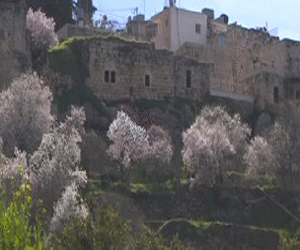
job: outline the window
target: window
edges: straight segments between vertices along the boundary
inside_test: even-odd
[[[151,75],[147,74],[145,76],[145,86],[148,87],[150,86],[150,76]]]
[[[0,40],[5,40],[5,30],[4,29],[0,29]]]
[[[111,71],[111,83],[115,83],[116,81],[116,72],[115,71]]]
[[[104,79],[106,83],[109,83],[109,71],[105,71],[104,75]]]
[[[278,103],[279,99],[279,92],[278,87],[274,87],[273,92],[273,99],[274,103]]]
[[[289,91],[289,99],[292,100],[294,99],[294,88],[292,87],[290,87],[288,91]]]
[[[187,88],[191,88],[191,70],[187,70],[186,73],[186,86]]]
[[[105,70],[104,75],[104,79],[105,83],[116,83],[116,72],[114,71]]]
[[[219,36],[219,46],[221,47],[225,47],[226,43],[226,40],[224,35],[220,35],[222,36]]]
[[[195,24],[195,32],[199,34],[201,33],[201,25],[199,24]]]
[[[300,91],[298,89],[296,92],[296,99],[298,100],[300,97]]]

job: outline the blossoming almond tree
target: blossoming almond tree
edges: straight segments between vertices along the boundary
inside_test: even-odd
[[[65,122],[56,127],[50,132],[44,135],[41,143],[38,149],[33,154],[30,159],[30,169],[32,173],[31,176],[33,184],[34,199],[42,199],[50,214],[54,204],[60,199],[62,194],[68,186],[73,184],[77,187],[83,186],[86,184],[87,180],[86,172],[78,169],[80,161],[80,149],[79,144],[81,141],[81,137],[79,131],[83,129],[83,125],[85,120],[85,115],[83,109],[73,108],[71,112],[71,116],[67,117]]]
[[[225,158],[235,154],[234,146],[230,141],[225,127],[218,123],[209,124],[203,117],[198,117],[193,125],[183,133],[183,146],[182,155],[184,163],[195,176],[194,180],[195,184],[202,184],[211,186],[217,181],[215,180],[218,173],[222,182],[222,164]]]
[[[57,36],[55,32],[55,23],[53,18],[47,17],[45,13],[40,10],[34,11],[30,8],[27,14],[27,28],[31,36],[31,48],[32,62],[34,70],[41,72],[45,63],[47,59],[47,50],[51,47],[55,46],[58,42]]]
[[[242,122],[239,114],[234,114],[232,117],[225,109],[225,108],[220,106],[212,107],[206,106],[201,112],[200,116],[204,118],[209,124],[219,123],[219,125],[225,128],[228,138],[234,147],[236,153],[225,161],[223,166],[228,169],[233,170],[244,171],[245,166],[243,166],[244,160],[243,162],[243,157],[246,151],[246,148],[248,144],[248,139],[250,136],[251,130],[248,125]]]
[[[46,16],[47,15],[40,10],[34,11],[30,8],[28,11],[27,16],[27,28],[29,31],[31,35],[31,42],[32,50],[36,50],[47,49],[51,47],[56,45],[58,43],[58,39],[54,29],[55,27],[55,23],[53,19]]]
[[[14,80],[9,88],[0,94],[0,132],[3,142],[3,150],[6,156],[10,156],[14,153],[15,147],[28,153],[32,153],[39,145],[42,139],[43,134],[49,132],[54,120],[51,114],[51,108],[52,94],[47,86],[45,86],[42,80],[35,74],[27,74],[29,75],[24,75]]]
[[[172,157],[173,151],[170,138],[166,132],[161,128],[157,126],[152,126],[148,131],[131,120],[131,118],[125,113],[121,111],[117,113],[117,117],[111,124],[107,133],[108,138],[114,143],[108,148],[108,153],[113,159],[121,162],[125,170],[130,170],[132,164],[154,159],[165,163],[169,163]]]

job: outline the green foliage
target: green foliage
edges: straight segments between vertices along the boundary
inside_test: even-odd
[[[161,235],[145,227],[138,233],[133,232],[131,224],[122,220],[120,216],[119,208],[115,208],[103,205],[94,217],[90,216],[86,219],[75,217],[70,221],[63,231],[62,235],[54,235],[54,238],[52,247],[55,249],[73,249],[78,250],[87,249],[91,250],[95,249],[100,250],[138,249],[145,250],[149,249],[162,250],[181,250],[186,249],[179,239],[179,236],[175,235],[169,238],[165,238]]]
[[[49,60],[50,68],[54,71],[59,72],[63,75],[67,75],[71,77],[72,81],[75,83],[71,90],[66,92],[61,96],[55,96],[54,101],[58,104],[58,108],[62,111],[66,111],[66,110],[70,104],[82,106],[87,102],[92,104],[97,110],[99,114],[106,115],[106,114],[101,104],[90,88],[85,85],[85,79],[89,76],[88,61],[88,50],[85,46],[83,42],[87,39],[91,39],[92,38],[77,37],[73,37],[61,43],[56,47],[50,50],[49,51]]]
[[[233,171],[229,171],[225,173],[224,177],[224,181],[221,186],[228,187],[234,187],[253,188],[257,186],[262,186],[271,188],[276,186],[275,179],[267,175],[258,175],[254,177],[249,175],[249,174]]]
[[[174,235],[178,235],[178,236],[181,241],[196,242],[201,241],[201,240],[204,236],[204,232],[206,228],[206,227],[202,230],[198,230],[203,228],[202,227],[200,228],[199,225],[183,219],[173,219],[169,221],[167,221],[159,228],[158,232],[165,236],[170,238],[174,236]]]
[[[87,249],[91,250],[94,249],[94,236],[93,232],[94,226],[91,217],[89,217],[85,219],[81,217],[74,217],[70,222],[64,229],[63,233],[61,237],[60,245],[65,249],[83,250]]]
[[[53,244],[53,248],[74,249],[80,250],[83,249],[90,249],[105,250],[114,249],[112,250],[124,249],[127,243],[127,234],[129,234],[131,230],[130,224],[122,221],[119,210],[118,208],[114,209],[114,208],[103,205],[95,216],[95,218],[88,216],[85,220],[84,218],[74,217],[66,226],[63,231],[62,235],[54,235]]]
[[[280,233],[280,245],[279,250],[299,250],[300,248],[300,239],[298,235],[294,236],[290,234],[286,231],[283,231],[283,229]]]
[[[116,209],[104,205],[96,216],[94,233],[95,239],[95,247],[98,249],[115,249],[113,250],[124,249],[126,242],[126,234],[130,233],[131,227],[127,222],[123,222],[120,217],[120,212],[118,208]]]
[[[45,233],[41,221],[37,217],[37,225],[31,225],[30,223],[32,204],[31,191],[31,187],[29,183],[25,182],[20,187],[16,187],[14,192],[12,201],[7,202],[6,195],[6,189],[2,184],[1,188],[0,213],[0,250],[13,250],[17,249],[24,250],[40,250],[44,249],[45,237]]]
[[[84,82],[85,78],[89,76],[89,72],[87,62],[88,64],[88,58],[85,58],[88,50],[85,50],[83,40],[84,42],[84,38],[80,37],[73,37],[63,42],[54,48],[49,51],[49,61],[51,69],[71,76],[74,81],[79,84]]]
[[[134,249],[139,250],[153,250],[151,249],[160,250],[178,250],[191,249],[184,246],[179,239],[178,235],[175,235],[170,241],[166,238],[163,238],[163,236],[150,230],[147,228],[145,228],[143,233],[142,233],[135,239],[134,244]]]

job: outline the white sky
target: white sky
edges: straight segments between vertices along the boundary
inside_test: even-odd
[[[300,0],[218,0],[177,0],[177,7],[200,12],[204,8],[210,8],[214,9],[216,18],[223,13],[228,15],[230,23],[236,22],[244,27],[253,28],[266,26],[266,22],[269,30],[276,28],[278,28],[278,34],[281,39],[288,38],[296,40],[300,40]],[[132,0],[128,1],[124,0],[93,0],[94,5],[98,8],[94,18],[95,20],[99,20],[105,14],[112,20],[116,20],[125,25],[127,21],[128,16],[133,16],[135,7],[138,7],[139,13],[144,14],[145,9],[146,19],[161,11],[168,0]]]

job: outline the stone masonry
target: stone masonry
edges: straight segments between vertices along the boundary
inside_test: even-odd
[[[9,85],[11,81],[22,73],[27,71],[31,67],[29,46],[28,39],[28,35],[26,29],[26,19],[27,9],[24,1],[20,0],[15,0],[11,1],[0,1],[0,89],[4,88]]]
[[[174,56],[172,52],[165,50],[156,50],[148,43],[128,41],[118,38],[103,38],[99,37],[89,41],[89,78],[86,83],[93,91],[98,98],[102,100],[135,99],[146,99],[157,100],[172,99],[176,97],[198,101],[203,100],[203,97],[209,93],[210,72],[212,65],[207,63],[200,63],[192,59],[179,56]]]

